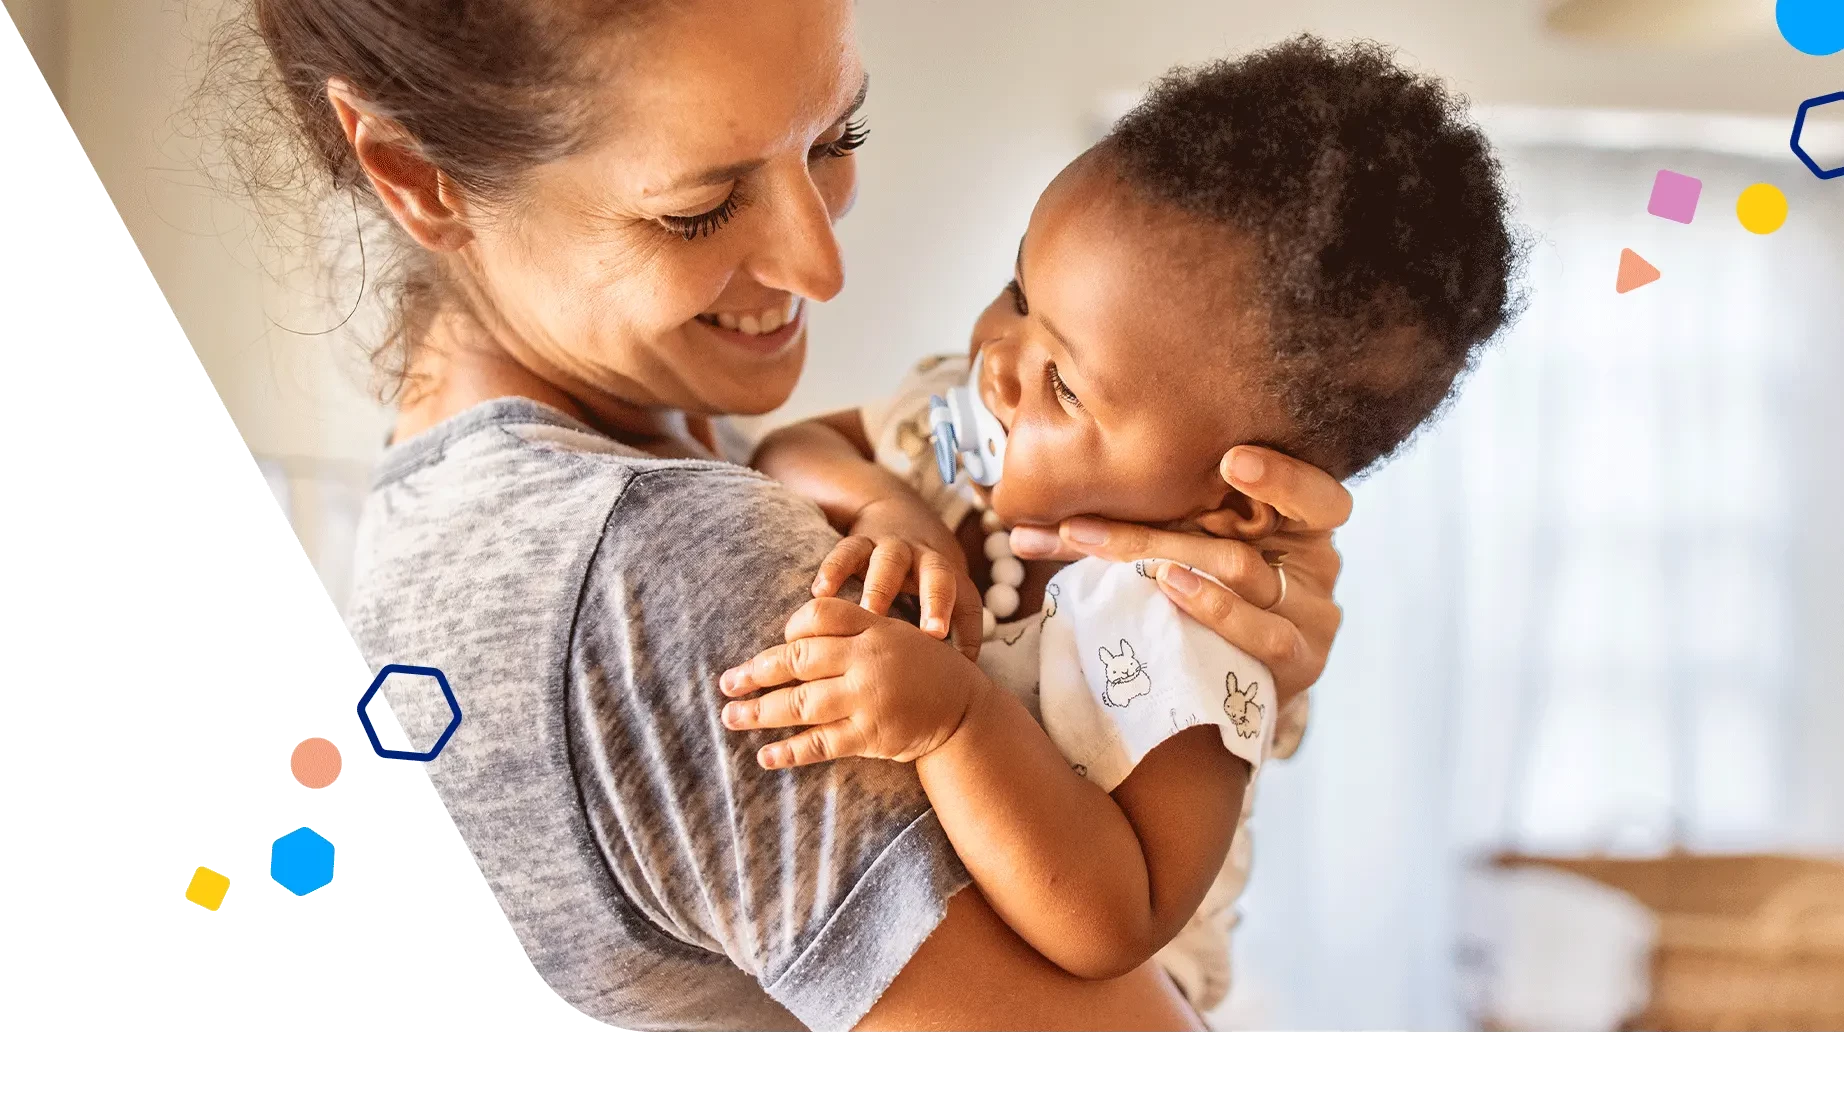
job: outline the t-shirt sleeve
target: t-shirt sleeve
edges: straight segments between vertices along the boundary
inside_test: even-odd
[[[1041,707],[1046,731],[1068,758],[1106,790],[1113,790],[1158,744],[1194,725],[1216,725],[1228,750],[1259,769],[1274,739],[1273,681],[1266,667],[1181,611],[1161,591],[1144,563],[1112,563],[1090,558],[1062,570],[1047,588],[1040,656]]]
[[[850,759],[791,771],[764,771],[755,760],[760,744],[793,731],[733,733],[721,726],[718,678],[724,670],[779,642],[787,619],[809,598],[814,571],[838,538],[816,508],[769,481],[740,469],[713,466],[643,473],[622,494],[588,574],[574,638],[570,698],[573,756],[592,828],[625,895],[666,936],[734,963],[807,1026],[827,1031],[853,1027],[938,924],[951,897],[968,882],[909,765]]]

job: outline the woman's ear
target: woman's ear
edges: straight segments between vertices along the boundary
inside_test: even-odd
[[[1277,532],[1282,523],[1282,516],[1271,505],[1256,500],[1223,482],[1223,494],[1217,508],[1198,515],[1195,522],[1214,536],[1248,541],[1265,538]]]
[[[467,245],[474,234],[464,218],[464,201],[454,184],[421,153],[412,137],[392,121],[370,110],[351,86],[338,77],[328,79],[327,95],[360,168],[388,212],[416,243],[431,251],[451,251]]]

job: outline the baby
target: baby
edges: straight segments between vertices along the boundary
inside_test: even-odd
[[[1298,38],[1250,56],[1170,74],[1107,137],[1064,170],[1041,196],[1019,247],[1013,278],[974,325],[969,356],[925,360],[890,402],[784,429],[763,442],[755,466],[814,498],[847,533],[781,645],[724,674],[725,722],[734,729],[805,727],[757,753],[769,769],[853,756],[913,761],[947,835],[990,905],[1043,956],[1079,977],[1114,977],[1156,956],[1200,1012],[1219,1004],[1228,986],[1228,929],[1248,865],[1243,829],[1252,777],[1274,748],[1279,704],[1268,669],[1182,613],[1161,588],[1190,573],[1163,562],[1026,565],[1010,556],[1005,527],[1094,515],[1256,542],[1275,531],[1279,515],[1224,482],[1221,465],[1233,445],[1268,444],[1345,480],[1384,461],[1443,406],[1480,347],[1508,320],[1517,247],[1507,227],[1505,194],[1490,147],[1439,83],[1400,70],[1382,48]],[[945,641],[956,567],[982,582],[988,620],[977,666]],[[964,385],[958,434],[971,477],[936,465],[937,398]],[[922,629],[881,614],[904,588],[922,596]],[[864,581],[860,606],[831,597],[855,574]]]

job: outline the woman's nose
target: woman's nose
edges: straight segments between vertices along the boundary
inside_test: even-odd
[[[779,194],[777,212],[764,231],[767,237],[750,269],[760,284],[816,301],[829,301],[841,291],[844,279],[842,259],[829,207],[809,176],[801,172]]]

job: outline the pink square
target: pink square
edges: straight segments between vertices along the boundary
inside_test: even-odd
[[[1700,179],[1667,170],[1660,170],[1656,176],[1647,211],[1653,215],[1685,224],[1691,223],[1694,217],[1702,186]]]

